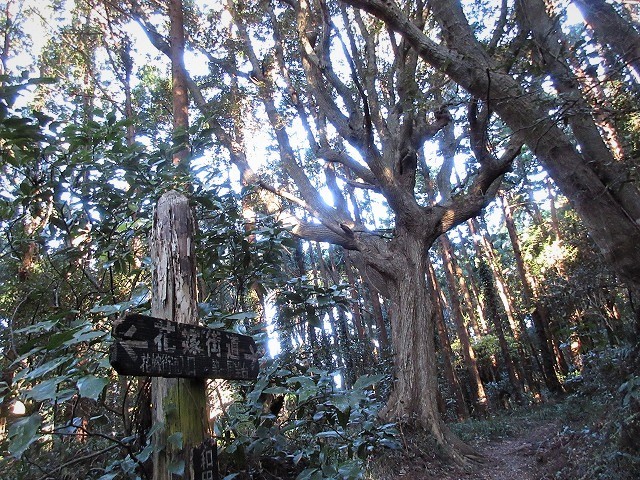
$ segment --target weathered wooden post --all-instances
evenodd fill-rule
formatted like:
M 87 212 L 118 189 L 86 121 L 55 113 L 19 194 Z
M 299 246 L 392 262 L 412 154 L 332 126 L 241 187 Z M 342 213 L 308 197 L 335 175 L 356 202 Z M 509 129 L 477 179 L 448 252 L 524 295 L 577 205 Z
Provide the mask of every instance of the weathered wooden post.
M 151 243 L 152 269 L 152 316 L 130 314 L 114 324 L 112 333 L 114 340 L 110 352 L 110 363 L 120 375 L 152 376 L 152 421 L 157 430 L 154 436 L 153 479 L 217 480 L 216 441 L 208 436 L 209 430 L 205 385 L 205 378 L 248 380 L 257 378 L 259 370 L 259 355 L 253 337 L 197 325 L 196 274 L 193 234 L 195 229 L 187 198 L 172 190 L 161 197 L 156 207 Z
M 186 197 L 175 191 L 169 191 L 160 198 L 155 209 L 151 245 L 152 271 L 152 316 L 164 319 L 172 319 L 181 324 L 195 324 L 197 320 L 197 283 L 194 244 L 195 223 Z M 153 480 L 171 480 L 176 473 L 186 480 L 195 480 L 191 457 L 193 448 L 202 443 L 209 433 L 208 417 L 204 378 L 168 378 L 154 377 L 152 381 L 152 414 L 153 424 L 165 425 L 154 434 Z M 161 331 L 155 340 L 159 352 L 173 353 L 175 346 L 168 341 L 172 334 L 172 327 L 168 326 L 165 331 Z M 189 336 L 181 341 L 189 348 Z

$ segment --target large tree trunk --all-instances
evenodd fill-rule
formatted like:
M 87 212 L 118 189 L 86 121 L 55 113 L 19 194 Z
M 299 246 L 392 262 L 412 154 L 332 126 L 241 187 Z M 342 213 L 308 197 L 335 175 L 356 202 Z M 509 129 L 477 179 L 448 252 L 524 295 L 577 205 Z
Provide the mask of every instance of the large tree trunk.
M 382 415 L 389 419 L 416 424 L 431 432 L 436 441 L 442 448 L 445 454 L 462 463 L 478 458 L 474 451 L 453 435 L 443 421 L 438 410 L 437 365 L 435 347 L 435 311 L 426 280 L 427 268 L 426 259 L 427 245 L 425 240 L 405 232 L 405 234 L 399 233 L 394 242 L 395 252 L 394 278 L 389 279 L 391 302 L 392 344 L 394 355 L 394 388 Z

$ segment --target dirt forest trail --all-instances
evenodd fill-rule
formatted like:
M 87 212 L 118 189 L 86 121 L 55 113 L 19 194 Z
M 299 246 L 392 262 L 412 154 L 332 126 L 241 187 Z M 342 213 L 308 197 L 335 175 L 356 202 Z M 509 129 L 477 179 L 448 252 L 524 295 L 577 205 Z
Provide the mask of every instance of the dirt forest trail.
M 380 480 L 550 480 L 555 478 L 555 474 L 565 463 L 564 450 L 558 447 L 558 435 L 562 427 L 557 419 L 530 426 L 516 434 L 498 438 L 488 439 L 472 443 L 477 452 L 484 456 L 484 462 L 465 469 L 446 464 L 421 447 L 417 442 L 406 445 L 410 453 L 406 451 L 403 459 L 388 459 L 386 474 L 375 475 L 369 478 Z
M 478 450 L 486 457 L 486 464 L 482 466 L 481 470 L 458 478 L 485 480 L 539 480 L 555 478 L 547 461 L 549 455 L 547 450 L 551 441 L 558 432 L 558 425 L 554 423 L 542 425 L 527 431 L 517 437 L 491 441 L 482 446 L 478 445 Z

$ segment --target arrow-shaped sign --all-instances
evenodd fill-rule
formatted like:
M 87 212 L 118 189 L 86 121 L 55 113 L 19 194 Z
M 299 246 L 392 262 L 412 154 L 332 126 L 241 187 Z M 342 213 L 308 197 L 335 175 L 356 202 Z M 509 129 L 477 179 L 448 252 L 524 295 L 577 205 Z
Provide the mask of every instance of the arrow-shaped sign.
M 253 339 L 249 336 L 193 325 L 183 324 L 163 319 L 136 314 L 127 316 L 113 328 L 114 343 L 110 352 L 110 362 L 117 372 L 124 375 L 200 378 L 255 379 L 258 373 L 260 356 Z

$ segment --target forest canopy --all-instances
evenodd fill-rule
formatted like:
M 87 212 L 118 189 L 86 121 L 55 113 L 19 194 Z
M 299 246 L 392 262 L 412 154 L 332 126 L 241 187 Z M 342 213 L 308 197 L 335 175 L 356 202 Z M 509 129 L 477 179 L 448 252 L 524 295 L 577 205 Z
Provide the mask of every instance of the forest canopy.
M 165 0 L 6 0 L 0 12 L 0 479 L 195 479 L 190 450 L 206 438 L 213 438 L 221 478 L 396 478 L 390 457 L 411 463 L 412 444 L 453 468 L 486 469 L 486 458 L 471 431 L 478 425 L 497 425 L 514 412 L 555 412 L 556 417 L 592 423 L 581 434 L 565 429 L 547 442 L 547 450 L 596 452 L 591 463 L 578 456 L 552 469 L 556 478 L 635 478 L 640 472 L 640 195 L 637 170 L 640 135 L 640 35 L 638 3 L 600 0 L 420 0 L 401 2 L 374 0 Z M 129 314 L 151 315 L 254 337 L 260 351 L 260 372 L 256 380 L 184 380 L 117 375 L 109 361 L 114 329 Z M 183 224 L 174 209 L 163 219 L 164 205 L 185 205 Z M 160 230 L 171 223 L 180 233 L 174 238 Z M 173 274 L 162 273 L 160 258 L 168 258 Z M 180 283 L 186 290 L 161 296 Z M 183 253 L 167 253 L 173 241 Z

